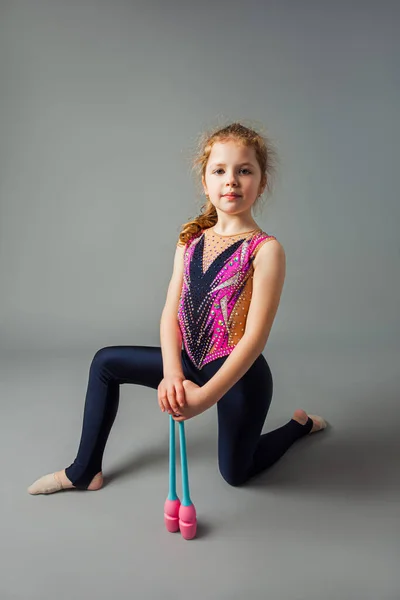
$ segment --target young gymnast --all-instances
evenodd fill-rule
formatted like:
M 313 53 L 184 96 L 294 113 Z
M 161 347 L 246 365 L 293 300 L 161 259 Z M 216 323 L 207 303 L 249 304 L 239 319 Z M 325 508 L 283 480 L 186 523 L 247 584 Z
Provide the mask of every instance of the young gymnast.
M 265 189 L 269 189 L 274 152 L 267 138 L 240 123 L 233 123 L 204 137 L 199 154 L 193 165 L 198 167 L 207 201 L 198 217 L 182 226 L 175 252 L 174 266 L 160 323 L 161 346 L 108 346 L 96 351 L 90 366 L 80 445 L 74 462 L 68 468 L 41 477 L 28 488 L 29 494 L 49 494 L 63 489 L 98 490 L 103 486 L 102 462 L 105 446 L 118 409 L 120 384 L 128 383 L 150 387 L 157 390 L 159 407 L 178 421 L 190 419 L 217 404 L 218 424 L 218 461 L 221 475 L 231 486 L 239 486 L 270 467 L 301 437 L 326 428 L 324 418 L 296 409 L 288 422 L 276 430 L 261 434 L 272 396 L 273 382 L 270 368 L 262 352 L 269 336 L 278 307 L 285 278 L 285 252 L 279 241 L 262 230 L 253 219 L 252 211 Z

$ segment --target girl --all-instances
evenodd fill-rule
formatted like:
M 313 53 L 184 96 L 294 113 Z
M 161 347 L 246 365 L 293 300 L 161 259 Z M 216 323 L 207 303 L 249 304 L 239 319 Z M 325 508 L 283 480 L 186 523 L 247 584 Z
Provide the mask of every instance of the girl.
M 159 407 L 178 421 L 190 419 L 217 403 L 218 423 L 218 458 L 221 475 L 232 486 L 241 485 L 276 462 L 297 439 L 327 427 L 324 419 L 297 408 L 290 420 L 279 429 L 260 435 L 271 402 L 273 386 L 271 371 L 262 353 L 276 315 L 285 278 L 285 252 L 279 241 L 259 228 L 252 216 L 252 209 L 271 180 L 274 153 L 265 137 L 239 123 L 233 123 L 206 137 L 194 165 L 200 167 L 201 181 L 207 200 L 200 215 L 182 227 L 175 253 L 174 266 L 160 323 L 161 347 L 139 346 L 108 346 L 97 351 L 91 363 L 85 403 L 81 441 L 75 461 L 66 469 L 41 477 L 28 488 L 30 494 L 47 494 L 67 488 L 98 490 L 103 486 L 102 459 L 106 443 L 118 409 L 120 384 L 128 383 L 157 388 Z

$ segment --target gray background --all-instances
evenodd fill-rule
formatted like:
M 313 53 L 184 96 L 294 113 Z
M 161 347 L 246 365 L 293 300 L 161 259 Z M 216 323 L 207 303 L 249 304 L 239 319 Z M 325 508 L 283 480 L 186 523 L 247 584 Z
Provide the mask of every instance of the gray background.
M 400 139 L 398 5 L 394 2 L 237 1 L 214 3 L 32 0 L 0 2 L 0 249 L 1 423 L 3 487 L 1 495 L 1 600 L 45 600 L 49 598 L 129 598 L 292 599 L 399 599 L 399 491 L 398 384 L 400 332 L 398 145 Z M 159 345 L 159 324 L 181 224 L 198 214 L 203 200 L 189 167 L 196 141 L 203 130 L 236 120 L 264 128 L 276 145 L 281 164 L 273 195 L 255 220 L 283 243 L 287 257 L 287 274 L 281 304 L 264 353 L 274 376 L 274 395 L 265 431 L 282 425 L 297 407 L 326 417 L 331 429 L 299 441 L 275 466 L 245 488 L 230 488 L 219 475 L 217 464 L 217 428 L 215 407 L 187 424 L 191 494 L 199 516 L 199 537 L 190 543 L 163 530 L 162 510 L 168 483 L 168 423 L 157 407 L 156 391 L 138 386 L 121 386 L 120 409 L 106 449 L 103 469 L 110 482 L 99 493 L 68 492 L 47 496 L 28 496 L 25 488 L 40 475 L 68 466 L 77 452 L 89 365 L 96 350 L 107 345 Z

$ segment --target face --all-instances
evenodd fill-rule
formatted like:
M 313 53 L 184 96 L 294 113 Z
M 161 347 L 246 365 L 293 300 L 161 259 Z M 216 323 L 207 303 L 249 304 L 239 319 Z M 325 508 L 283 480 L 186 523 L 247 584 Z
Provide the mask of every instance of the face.
M 261 172 L 253 146 L 248 147 L 231 140 L 223 143 L 219 141 L 213 145 L 202 180 L 204 191 L 209 197 L 217 211 L 235 215 L 246 216 L 250 214 L 252 206 L 265 187 L 260 187 L 261 177 Z M 232 198 L 225 195 L 229 192 L 233 192 L 237 197 Z

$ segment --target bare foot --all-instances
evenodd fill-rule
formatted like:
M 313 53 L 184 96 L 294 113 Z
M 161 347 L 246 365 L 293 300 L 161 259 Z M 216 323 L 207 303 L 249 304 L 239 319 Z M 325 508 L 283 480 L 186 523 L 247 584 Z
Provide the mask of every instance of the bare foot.
M 46 475 L 45 475 L 37 480 L 28 488 L 28 492 L 33 495 L 40 494 L 48 494 L 57 492 L 63 489 L 76 489 L 72 482 L 66 477 L 65 469 L 60 471 Z M 102 472 L 95 475 L 87 489 L 92 491 L 100 489 L 103 485 L 103 477 Z
M 308 415 L 305 411 L 301 409 L 297 409 L 293 414 L 292 419 L 295 420 L 301 424 L 304 425 L 307 423 L 308 417 L 312 419 L 313 423 L 313 426 L 310 432 L 310 434 L 314 432 L 319 431 L 326 428 L 327 424 L 323 418 L 316 415 Z

